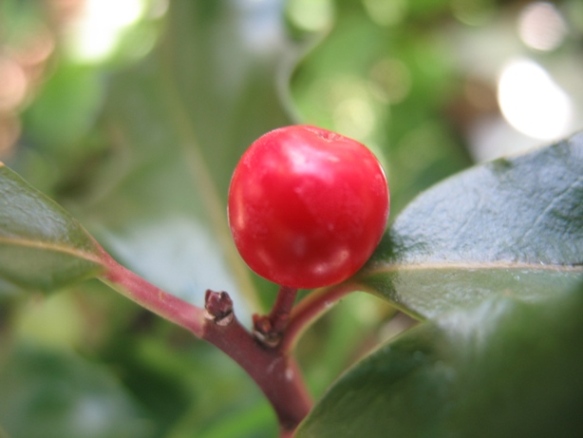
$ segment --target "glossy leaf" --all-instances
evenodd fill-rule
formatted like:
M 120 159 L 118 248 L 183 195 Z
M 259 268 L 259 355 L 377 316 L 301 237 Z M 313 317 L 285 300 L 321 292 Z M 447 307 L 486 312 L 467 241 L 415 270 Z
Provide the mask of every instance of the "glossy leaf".
M 396 220 L 365 271 L 365 283 L 406 311 L 425 317 L 431 317 L 457 306 L 470 306 L 493 295 L 515 296 L 531 300 L 574 286 L 583 274 L 583 133 L 557 144 L 513 159 L 501 159 L 466 171 L 443 182 L 419 196 Z
M 489 299 L 476 308 L 443 314 L 434 321 L 424 323 L 392 342 L 383 346 L 344 375 L 322 399 L 300 429 L 297 438 L 335 438 L 359 436 L 376 437 L 494 437 L 579 437 L 583 432 L 580 415 L 583 404 L 583 382 L 580 371 L 583 353 L 578 346 L 583 328 L 583 288 L 580 287 L 542 302 L 528 303 L 510 298 Z
M 98 274 L 101 269 L 98 246 L 77 221 L 58 205 L 30 186 L 15 173 L 0 163 L 0 295 L 23 289 L 40 289 L 45 290 L 54 289 Z

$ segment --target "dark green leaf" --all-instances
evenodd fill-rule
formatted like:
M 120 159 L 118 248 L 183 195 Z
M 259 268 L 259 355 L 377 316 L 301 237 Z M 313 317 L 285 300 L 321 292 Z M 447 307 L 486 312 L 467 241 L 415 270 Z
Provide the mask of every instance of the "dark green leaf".
M 52 201 L 30 186 L 16 174 L 0 163 L 0 294 L 13 292 L 21 288 L 30 289 L 53 289 L 97 274 L 101 269 L 98 246 L 80 225 L 65 211 Z
M 301 428 L 297 438 L 355 437 L 430 437 L 435 438 L 492 437 L 527 438 L 555 436 L 566 437 L 581 437 L 583 432 L 580 416 L 583 409 L 583 381 L 581 374 L 583 351 L 578 347 L 583 329 L 583 288 L 579 288 L 544 301 L 529 303 L 509 298 L 490 299 L 471 311 L 461 310 L 441 315 L 435 321 L 423 323 L 393 342 L 383 346 L 342 377 L 318 404 Z
M 365 272 L 365 282 L 401 308 L 428 318 L 457 306 L 470 306 L 494 294 L 511 295 L 531 299 L 573 286 L 583 274 L 583 134 L 552 146 L 514 159 L 502 159 L 469 170 L 447 180 L 419 196 L 396 220 Z

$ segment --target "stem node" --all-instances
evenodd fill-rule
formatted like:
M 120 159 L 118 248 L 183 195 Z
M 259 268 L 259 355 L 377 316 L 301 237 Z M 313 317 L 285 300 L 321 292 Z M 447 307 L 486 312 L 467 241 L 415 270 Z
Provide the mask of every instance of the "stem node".
M 271 348 L 276 348 L 279 344 L 282 338 L 282 333 L 281 333 L 274 329 L 274 327 L 268 316 L 255 314 L 257 315 L 253 315 L 253 335 L 256 340 L 262 345 Z
M 269 315 L 253 315 L 253 334 L 256 340 L 268 348 L 276 348 L 280 343 L 283 337 L 290 318 L 291 311 L 297 294 L 297 289 L 283 286 L 281 285 L 277 298 Z

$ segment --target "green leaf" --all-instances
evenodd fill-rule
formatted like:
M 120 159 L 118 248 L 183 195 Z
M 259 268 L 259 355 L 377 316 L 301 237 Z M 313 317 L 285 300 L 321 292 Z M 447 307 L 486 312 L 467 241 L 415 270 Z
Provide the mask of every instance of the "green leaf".
M 107 369 L 88 362 L 68 353 L 23 344 L 13 351 L 9 358 L 0 362 L 0 422 L 8 435 L 13 437 L 42 438 L 83 437 L 87 438 L 152 437 L 152 428 L 136 404 Z
M 580 417 L 583 407 L 583 380 L 580 375 L 583 351 L 578 348 L 583 327 L 583 288 L 580 287 L 542 302 L 528 303 L 510 298 L 492 298 L 471 311 L 460 310 L 441 315 L 434 321 L 421 324 L 396 340 L 383 346 L 342 377 L 320 401 L 298 432 L 297 438 L 355 437 L 470 437 L 580 437 L 583 433 Z
M 530 300 L 573 287 L 583 275 L 583 133 L 555 145 L 512 159 L 501 159 L 466 171 L 443 182 L 419 196 L 395 221 L 364 273 L 364 283 L 406 311 L 425 317 L 433 317 L 444 311 L 460 306 L 471 306 L 493 295 L 515 296 Z
M 268 438 L 277 436 L 277 422 L 272 409 L 268 403 L 258 397 L 258 401 L 249 390 L 238 404 L 233 404 L 227 399 L 220 402 L 218 406 L 214 406 L 210 415 L 210 409 L 197 406 L 184 417 L 190 421 L 180 424 L 179 429 L 170 434 L 167 438 L 189 438 L 195 436 L 199 438 Z
M 0 296 L 21 289 L 38 289 L 47 290 L 62 287 L 66 285 L 98 274 L 101 269 L 98 246 L 77 221 L 59 206 L 29 185 L 15 173 L 0 163 Z
M 103 85 L 96 70 L 86 66 L 81 66 L 61 61 L 43 85 L 43 87 L 26 113 L 27 131 L 35 144 L 52 158 L 58 157 L 54 162 L 60 165 L 72 161 L 79 160 L 79 156 L 88 153 L 87 148 L 78 148 L 78 141 L 86 132 L 95 119 L 95 114 L 99 109 Z
M 201 303 L 206 289 L 227 290 L 237 302 L 244 296 L 252 307 L 259 308 L 256 283 L 234 247 L 226 219 L 226 197 L 231 174 L 242 153 L 254 139 L 272 128 L 290 123 L 277 94 L 274 71 L 281 54 L 281 26 L 277 8 L 262 4 L 243 6 L 224 0 L 210 2 L 185 0 L 170 2 L 163 35 L 157 47 L 140 64 L 112 78 L 104 110 L 103 133 L 113 146 L 110 165 L 103 168 L 103 178 L 95 184 L 96 192 L 91 204 L 82 208 L 92 224 L 91 229 L 108 250 L 130 268 L 172 293 L 188 301 Z M 271 40 L 254 41 L 258 26 L 276 33 Z M 235 302 L 237 309 L 246 304 Z

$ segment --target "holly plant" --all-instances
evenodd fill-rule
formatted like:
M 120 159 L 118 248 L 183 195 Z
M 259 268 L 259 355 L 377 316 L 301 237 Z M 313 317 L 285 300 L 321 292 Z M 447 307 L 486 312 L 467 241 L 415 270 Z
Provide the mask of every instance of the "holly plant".
M 171 2 L 169 23 L 158 45 L 136 65 L 116 75 L 110 82 L 98 133 L 83 142 L 88 147 L 81 152 L 59 135 L 28 139 L 35 147 L 0 166 L 0 411 L 0 437 L 257 437 L 278 435 L 283 438 L 402 437 L 579 437 L 583 435 L 583 197 L 583 134 L 576 134 L 550 145 L 471 166 L 459 165 L 434 130 L 420 139 L 434 142 L 420 155 L 379 154 L 376 146 L 310 123 L 293 123 L 285 109 L 274 104 L 282 97 L 265 83 L 276 74 L 267 52 L 253 52 L 260 74 L 241 57 L 247 42 L 233 37 L 232 15 L 210 2 Z M 69 76 L 66 68 L 56 71 L 58 86 L 34 104 L 25 122 L 33 125 L 45 102 L 61 102 L 100 82 L 82 73 Z M 10 336 L 29 324 L 46 333 L 63 326 L 62 338 L 74 338 L 78 327 L 89 328 L 73 349 L 42 351 Z M 75 291 L 55 315 L 23 323 L 11 309 L 26 296 L 28 305 L 68 293 Z M 402 183 L 425 175 L 418 163 L 449 170 L 409 195 L 418 185 Z M 333 319 L 354 296 L 369 296 L 368 305 L 350 310 L 364 317 Z M 227 87 L 211 81 L 229 63 Z M 427 114 L 413 111 L 403 118 L 422 125 Z M 52 174 L 40 156 L 50 157 L 60 170 Z M 220 32 L 208 32 L 208 20 L 218 20 Z M 367 324 L 386 336 L 371 339 Z M 50 139 L 62 145 L 39 152 Z M 419 91 L 433 105 L 440 97 Z M 310 75 L 310 63 L 305 60 L 300 73 Z M 66 78 L 85 78 L 76 85 Z
M 390 200 L 382 167 L 364 145 L 337 134 L 309 126 L 290 126 L 267 133 L 250 147 L 235 170 L 229 195 L 229 219 L 238 249 L 253 268 L 272 281 L 281 281 L 279 294 L 269 315 L 255 315 L 251 332 L 240 323 L 228 292 L 207 290 L 203 309 L 165 292 L 116 262 L 68 213 L 5 166 L 0 167 L 1 282 L 5 289 L 37 288 L 54 289 L 95 276 L 130 299 L 224 351 L 252 377 L 272 405 L 280 425 L 281 436 L 315 437 L 395 434 L 399 436 L 534 435 L 564 430 L 561 436 L 574 436 L 581 431 L 579 413 L 583 383 L 580 377 L 581 352 L 573 346 L 583 330 L 580 315 L 583 305 L 581 289 L 583 242 L 583 135 L 523 156 L 499 160 L 462 172 L 418 196 L 383 235 Z M 346 372 L 314 406 L 292 353 L 298 337 L 317 316 L 348 293 L 362 290 L 378 295 L 418 320 L 419 325 L 379 348 Z M 294 305 L 298 287 L 318 287 Z M 478 417 L 482 423 L 476 432 L 474 423 Z

